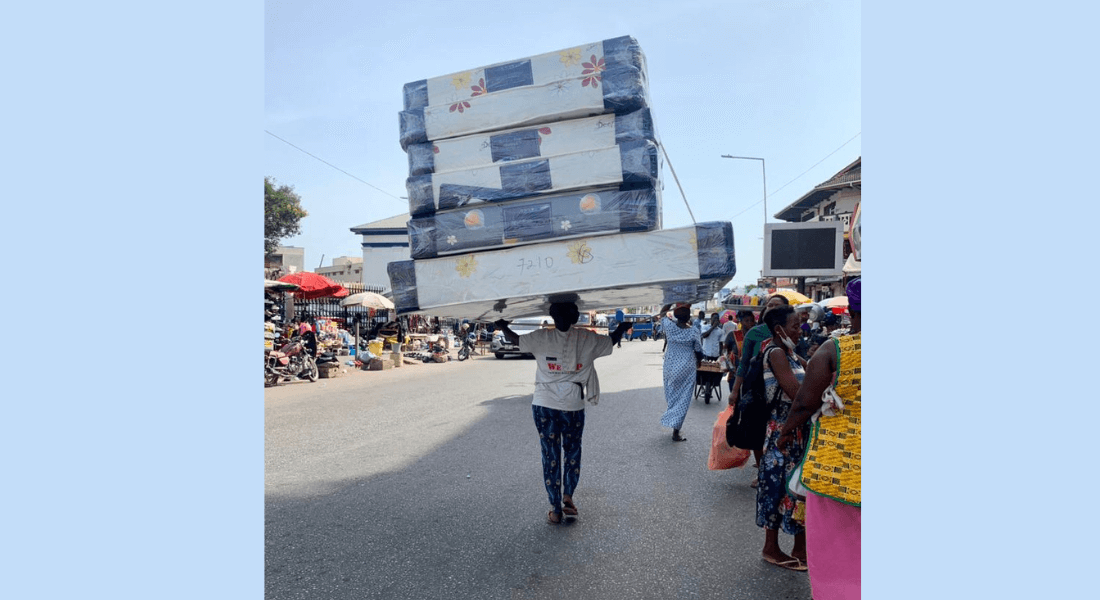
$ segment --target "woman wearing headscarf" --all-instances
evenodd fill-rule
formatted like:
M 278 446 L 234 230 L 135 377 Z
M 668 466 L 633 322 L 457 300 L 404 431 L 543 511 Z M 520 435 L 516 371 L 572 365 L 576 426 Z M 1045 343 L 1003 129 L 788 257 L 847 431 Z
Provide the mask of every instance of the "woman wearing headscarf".
M 848 283 L 847 292 L 852 323 L 849 334 L 828 340 L 813 354 L 805 378 L 776 443 L 781 450 L 792 446 L 795 431 L 813 418 L 817 418 L 802 467 L 801 481 L 807 490 L 806 499 L 807 555 L 812 594 L 816 600 L 848 600 L 861 597 L 861 337 L 861 279 Z M 835 393 L 826 394 L 831 383 Z
M 766 425 L 756 502 L 756 524 L 765 529 L 765 541 L 761 556 L 765 561 L 780 567 L 798 571 L 806 571 L 806 533 L 802 519 L 804 503 L 788 491 L 787 477 L 802 458 L 808 428 L 788 444 L 786 453 L 779 451 L 776 446 L 780 431 L 787 420 L 789 411 L 801 385 L 805 373 L 794 349 L 800 332 L 800 318 L 791 306 L 781 306 L 768 310 L 763 321 L 770 331 L 772 341 L 764 350 L 764 388 L 770 414 Z M 790 555 L 785 554 L 779 547 L 779 529 L 794 537 L 794 545 Z
M 665 316 L 671 305 L 665 305 L 661 310 L 662 318 L 661 325 L 666 338 L 667 349 L 664 354 L 663 373 L 664 391 L 668 408 L 661 418 L 661 425 L 673 428 L 672 441 L 687 441 L 679 433 L 691 403 L 696 377 L 697 365 L 702 354 L 701 331 L 690 324 L 690 306 L 686 304 L 677 304 L 673 313 L 675 321 Z

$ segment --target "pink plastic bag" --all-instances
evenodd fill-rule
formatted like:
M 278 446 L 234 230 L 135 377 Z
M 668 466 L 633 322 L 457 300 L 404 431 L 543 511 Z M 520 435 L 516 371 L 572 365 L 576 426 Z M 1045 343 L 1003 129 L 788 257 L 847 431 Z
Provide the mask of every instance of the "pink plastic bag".
M 725 434 L 726 424 L 733 413 L 733 406 L 728 406 L 719 414 L 714 426 L 712 436 L 712 443 L 707 462 L 707 469 L 712 470 L 722 470 L 741 467 L 746 463 L 751 453 L 751 450 L 730 447 L 727 443 Z

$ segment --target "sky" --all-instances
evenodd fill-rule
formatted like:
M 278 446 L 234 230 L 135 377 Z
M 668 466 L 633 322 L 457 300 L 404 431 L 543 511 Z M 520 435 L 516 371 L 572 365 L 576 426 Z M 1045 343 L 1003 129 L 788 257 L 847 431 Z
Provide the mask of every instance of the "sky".
M 283 245 L 304 247 L 306 270 L 329 265 L 335 256 L 362 256 L 360 240 L 349 228 L 408 212 L 405 184 L 409 164 L 398 142 L 398 120 L 404 83 L 626 35 L 635 37 L 646 57 L 653 114 L 661 141 L 684 193 L 664 165 L 663 226 L 670 229 L 704 221 L 733 222 L 737 271 L 732 284 L 755 283 L 762 265 L 764 176 L 760 161 L 723 159 L 724 154 L 765 158 L 768 219 L 861 155 L 861 4 L 855 1 L 739 2 L 717 1 L 602 3 L 565 0 L 548 3 L 482 1 L 375 3 L 336 0 L 328 2 L 266 2 L 264 49 L 265 97 L 263 163 L 265 174 L 294 187 L 309 215 L 301 222 L 301 234 L 284 240 Z

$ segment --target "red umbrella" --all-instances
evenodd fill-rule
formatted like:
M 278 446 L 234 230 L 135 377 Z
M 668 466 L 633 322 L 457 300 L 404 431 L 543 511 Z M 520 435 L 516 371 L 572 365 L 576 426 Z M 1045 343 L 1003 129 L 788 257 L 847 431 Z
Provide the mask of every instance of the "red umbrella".
M 303 299 L 311 299 L 332 296 L 343 290 L 346 294 L 347 290 L 343 286 L 319 274 L 308 272 L 297 272 L 282 277 L 277 281 L 299 285 L 299 289 L 293 292 L 295 297 Z
M 332 294 L 333 297 L 340 298 L 347 297 L 350 293 L 348 289 L 342 286 L 341 286 L 339 290 Z

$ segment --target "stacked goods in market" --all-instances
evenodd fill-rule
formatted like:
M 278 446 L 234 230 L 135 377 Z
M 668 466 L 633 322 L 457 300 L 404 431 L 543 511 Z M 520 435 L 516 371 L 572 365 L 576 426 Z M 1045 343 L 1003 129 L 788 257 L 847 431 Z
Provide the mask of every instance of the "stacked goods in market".
M 488 204 L 475 208 L 441 212 L 429 216 L 410 219 L 408 223 L 411 258 L 421 259 L 456 253 L 491 249 L 550 239 L 573 238 L 596 234 L 654 230 L 660 228 L 660 193 L 654 188 L 620 190 L 612 187 L 574 193 L 515 200 L 510 202 Z
M 271 352 L 274 348 L 274 342 L 276 338 L 276 328 L 274 323 L 270 322 L 264 322 L 264 346 L 265 352 Z
M 543 314 L 551 302 L 576 302 L 583 311 L 616 306 L 634 306 L 709 298 L 735 274 L 732 225 L 724 222 L 706 222 L 683 228 L 600 236 L 548 242 L 505 249 L 420 260 L 398 261 L 388 265 L 397 313 L 424 312 L 442 317 L 490 320 Z
M 401 145 L 409 153 L 410 259 L 387 265 L 398 313 L 425 312 L 439 317 L 494 319 L 544 314 L 549 302 L 574 301 L 583 310 L 612 306 L 698 300 L 711 295 L 734 274 L 732 227 L 727 223 L 701 223 L 689 228 L 661 231 L 661 152 L 650 108 L 644 55 L 634 38 L 624 37 L 405 84 L 405 110 L 400 113 Z
M 645 58 L 633 37 L 624 36 L 600 42 L 410 83 L 404 86 L 404 109 L 400 114 L 400 140 L 403 150 L 412 144 L 603 114 L 626 114 L 649 106 Z

